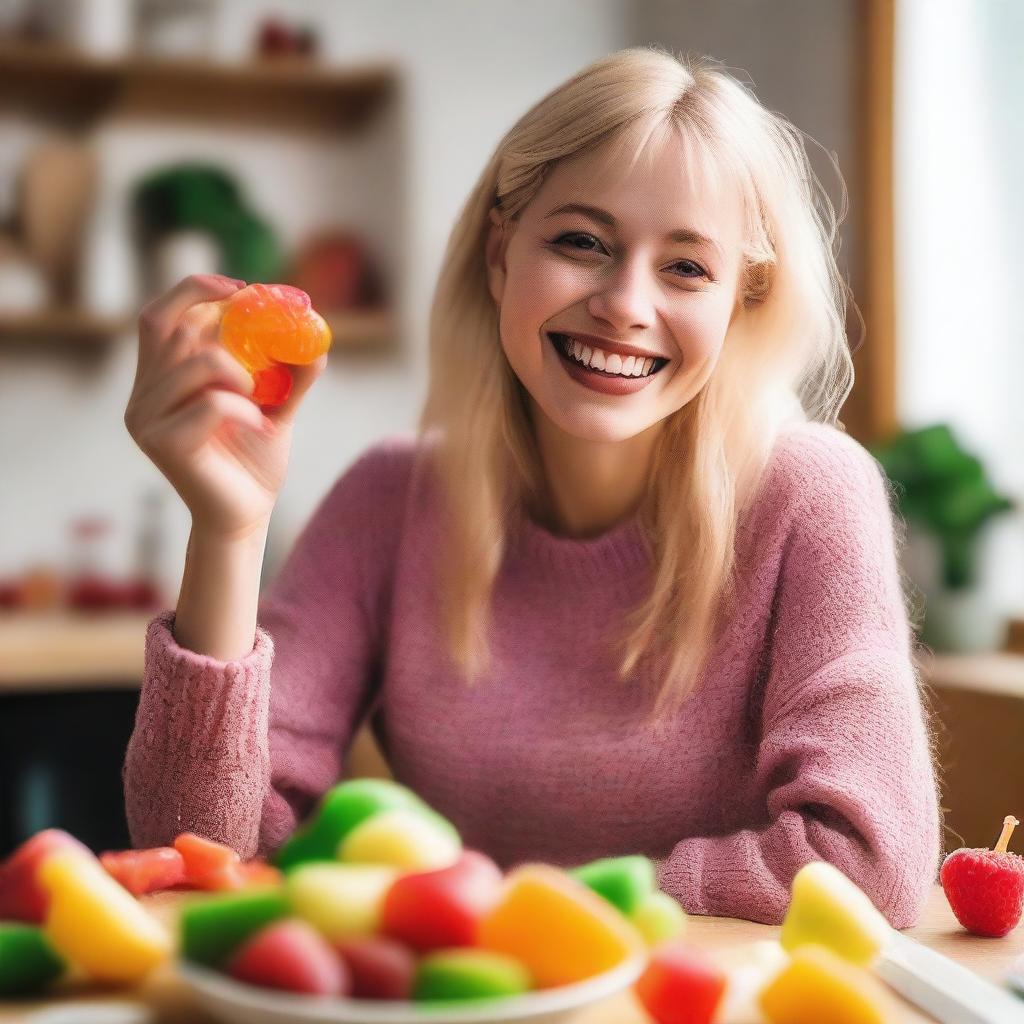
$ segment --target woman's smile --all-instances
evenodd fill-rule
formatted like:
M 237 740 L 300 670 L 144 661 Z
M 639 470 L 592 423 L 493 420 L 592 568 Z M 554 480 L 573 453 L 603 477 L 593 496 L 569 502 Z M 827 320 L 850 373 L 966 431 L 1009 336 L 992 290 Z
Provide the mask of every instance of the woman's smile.
M 616 355 L 605 356 L 598 350 L 572 342 L 564 335 L 546 332 L 545 336 L 551 348 L 557 355 L 559 364 L 568 376 L 581 385 L 599 393 L 614 395 L 633 394 L 648 387 L 670 361 L 661 359 L 643 360 L 629 358 L 625 361 Z

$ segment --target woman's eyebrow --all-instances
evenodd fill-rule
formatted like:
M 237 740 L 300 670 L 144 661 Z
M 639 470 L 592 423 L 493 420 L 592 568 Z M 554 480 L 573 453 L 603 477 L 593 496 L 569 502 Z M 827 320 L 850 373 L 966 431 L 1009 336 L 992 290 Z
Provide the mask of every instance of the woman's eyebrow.
M 578 213 L 605 224 L 613 228 L 617 227 L 617 222 L 613 215 L 598 207 L 580 203 L 568 203 L 557 207 L 546 214 L 544 219 L 563 213 Z M 665 240 L 676 242 L 700 245 L 714 250 L 721 256 L 721 248 L 715 240 L 693 229 L 681 228 L 668 232 L 665 236 Z

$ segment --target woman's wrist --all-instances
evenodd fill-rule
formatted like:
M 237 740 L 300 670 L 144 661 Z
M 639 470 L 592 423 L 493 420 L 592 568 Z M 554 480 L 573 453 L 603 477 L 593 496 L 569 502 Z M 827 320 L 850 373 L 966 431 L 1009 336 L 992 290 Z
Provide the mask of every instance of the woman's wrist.
M 250 653 L 253 647 L 263 561 L 269 525 L 269 520 L 247 531 L 227 536 L 218 531 L 210 532 L 195 524 L 190 535 L 173 631 L 179 645 L 222 661 L 238 660 Z

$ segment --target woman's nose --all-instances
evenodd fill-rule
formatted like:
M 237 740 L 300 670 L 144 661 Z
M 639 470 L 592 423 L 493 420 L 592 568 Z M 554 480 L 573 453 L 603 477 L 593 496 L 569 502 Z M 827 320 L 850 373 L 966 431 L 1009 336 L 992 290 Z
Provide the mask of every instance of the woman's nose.
M 640 259 L 622 262 L 610 270 L 602 285 L 588 300 L 589 312 L 594 316 L 608 322 L 623 331 L 635 328 L 643 329 L 651 327 L 656 319 L 655 295 L 657 284 L 652 280 L 650 271 Z

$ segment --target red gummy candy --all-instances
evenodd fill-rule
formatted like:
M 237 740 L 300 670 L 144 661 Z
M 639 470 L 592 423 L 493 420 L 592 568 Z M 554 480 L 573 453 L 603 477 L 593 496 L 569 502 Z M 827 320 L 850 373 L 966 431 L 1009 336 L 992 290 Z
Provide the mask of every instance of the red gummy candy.
M 478 922 L 499 898 L 502 876 L 500 868 L 482 852 L 467 848 L 453 865 L 441 869 L 408 873 L 398 878 L 387 891 L 381 910 L 381 930 L 423 952 L 445 948 L 475 945 Z
M 229 962 L 227 970 L 232 977 L 249 984 L 311 995 L 334 996 L 349 994 L 351 982 L 346 964 L 325 939 L 309 923 L 293 918 L 272 923 L 259 931 L 244 943 Z
M 260 406 L 269 407 L 279 406 L 286 401 L 291 392 L 292 386 L 292 378 L 287 368 L 280 364 L 275 364 L 265 369 L 255 370 L 253 374 L 254 387 L 251 399 Z
M 415 952 L 400 942 L 380 936 L 365 936 L 348 939 L 336 944 L 335 948 L 347 965 L 352 981 L 350 995 L 354 998 L 363 999 L 407 1000 L 411 998 L 417 967 L 417 960 Z
M 44 923 L 49 904 L 49 895 L 37 882 L 37 869 L 48 856 L 61 850 L 72 849 L 83 851 L 91 858 L 92 854 L 86 846 L 65 831 L 58 829 L 46 829 L 29 838 L 14 851 L 0 868 L 0 921 L 17 921 L 36 924 Z
M 167 846 L 141 850 L 110 851 L 102 853 L 99 858 L 104 869 L 126 889 L 137 896 L 183 884 L 186 876 L 184 859 L 178 850 Z
M 651 953 L 649 964 L 634 986 L 635 993 L 644 1007 L 657 1024 L 709 1024 L 722 997 L 727 983 L 727 975 L 700 949 L 682 940 L 674 940 L 657 946 Z

